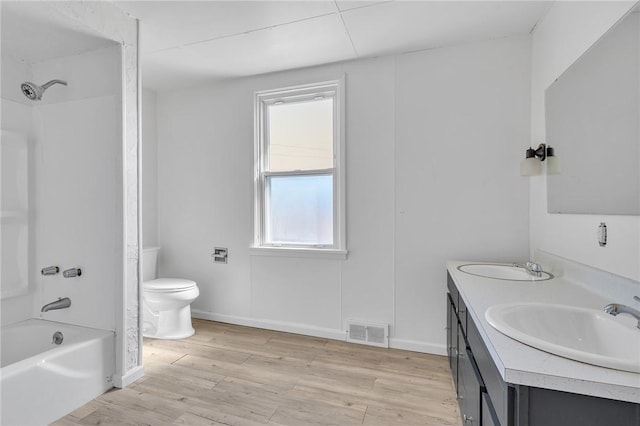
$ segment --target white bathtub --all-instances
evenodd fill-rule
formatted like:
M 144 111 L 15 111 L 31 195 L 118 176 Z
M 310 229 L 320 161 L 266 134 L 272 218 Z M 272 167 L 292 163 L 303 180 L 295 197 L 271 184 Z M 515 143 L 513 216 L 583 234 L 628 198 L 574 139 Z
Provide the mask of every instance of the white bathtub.
M 58 419 L 103 393 L 112 387 L 113 376 L 115 367 L 115 338 L 113 332 L 81 327 L 41 320 L 32 319 L 1 328 L 1 344 L 0 395 L 0 425 L 45 425 Z M 52 344 L 53 334 L 58 331 L 65 337 L 60 345 Z

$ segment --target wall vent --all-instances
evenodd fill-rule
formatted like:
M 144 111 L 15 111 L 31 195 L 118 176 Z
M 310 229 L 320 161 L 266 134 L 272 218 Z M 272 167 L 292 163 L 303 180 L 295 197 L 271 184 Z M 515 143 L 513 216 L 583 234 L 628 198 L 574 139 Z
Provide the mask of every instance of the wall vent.
M 363 344 L 382 347 L 389 347 L 389 325 L 387 324 L 372 323 L 368 322 L 352 320 L 347 320 L 347 341 L 350 342 Z

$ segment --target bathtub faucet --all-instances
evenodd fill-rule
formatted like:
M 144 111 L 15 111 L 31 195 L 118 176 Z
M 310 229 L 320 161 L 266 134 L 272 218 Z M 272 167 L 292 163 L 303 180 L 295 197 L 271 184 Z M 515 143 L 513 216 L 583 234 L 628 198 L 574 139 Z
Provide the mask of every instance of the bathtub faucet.
M 71 305 L 71 300 L 67 297 L 63 298 L 60 298 L 57 300 L 53 302 L 46 304 L 42 307 L 41 312 L 46 312 L 50 310 L 53 310 L 69 308 Z

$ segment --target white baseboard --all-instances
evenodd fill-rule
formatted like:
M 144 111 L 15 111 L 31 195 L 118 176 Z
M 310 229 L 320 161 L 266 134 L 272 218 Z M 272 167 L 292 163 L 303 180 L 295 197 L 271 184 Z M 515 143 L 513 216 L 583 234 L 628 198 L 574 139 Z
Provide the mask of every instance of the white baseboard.
M 394 338 L 390 338 L 389 343 L 391 348 L 407 350 L 417 352 L 439 355 L 447 356 L 447 350 L 446 345 L 429 343 L 425 342 L 402 339 Z
M 114 381 L 114 386 L 118 388 L 124 388 L 128 386 L 137 380 L 144 376 L 144 370 L 143 366 L 137 366 L 128 371 L 124 376 L 120 377 L 116 377 Z
M 337 329 L 324 328 L 294 323 L 259 319 L 213 313 L 196 309 L 192 309 L 192 316 L 196 318 L 232 324 L 272 330 L 325 338 L 344 341 L 346 340 L 346 331 Z M 407 350 L 417 352 L 441 355 L 447 355 L 446 345 L 440 344 L 433 344 L 424 342 L 393 338 L 389 338 L 389 344 L 391 348 Z
M 192 316 L 196 318 L 233 324 L 285 332 L 344 341 L 346 340 L 346 331 L 342 330 L 318 327 L 302 324 L 278 321 L 259 319 L 213 313 L 194 309 L 192 309 Z

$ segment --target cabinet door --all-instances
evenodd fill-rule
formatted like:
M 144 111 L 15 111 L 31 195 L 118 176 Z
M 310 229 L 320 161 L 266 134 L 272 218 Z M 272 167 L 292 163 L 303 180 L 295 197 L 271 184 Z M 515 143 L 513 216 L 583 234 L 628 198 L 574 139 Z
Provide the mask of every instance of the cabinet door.
M 458 396 L 460 403 L 460 410 L 464 426 L 480 426 L 480 395 L 482 390 L 482 386 L 479 378 L 474 368 L 471 354 L 467 349 L 461 329 L 458 332 L 458 344 L 459 348 L 458 363 Z
M 481 420 L 482 418 L 481 425 L 484 426 L 500 426 L 500 424 L 489 401 L 487 392 L 482 392 L 481 397 Z
M 514 404 L 513 400 L 514 392 L 503 380 L 494 363 L 485 345 L 473 320 L 468 322 L 468 332 L 467 336 L 470 347 L 473 353 L 474 359 L 481 375 L 483 383 L 488 393 L 488 400 L 493 408 L 499 423 L 505 426 L 512 423 Z
M 447 294 L 447 346 L 450 368 L 452 372 L 453 381 L 457 389 L 458 351 L 458 324 L 454 306 L 450 294 Z

